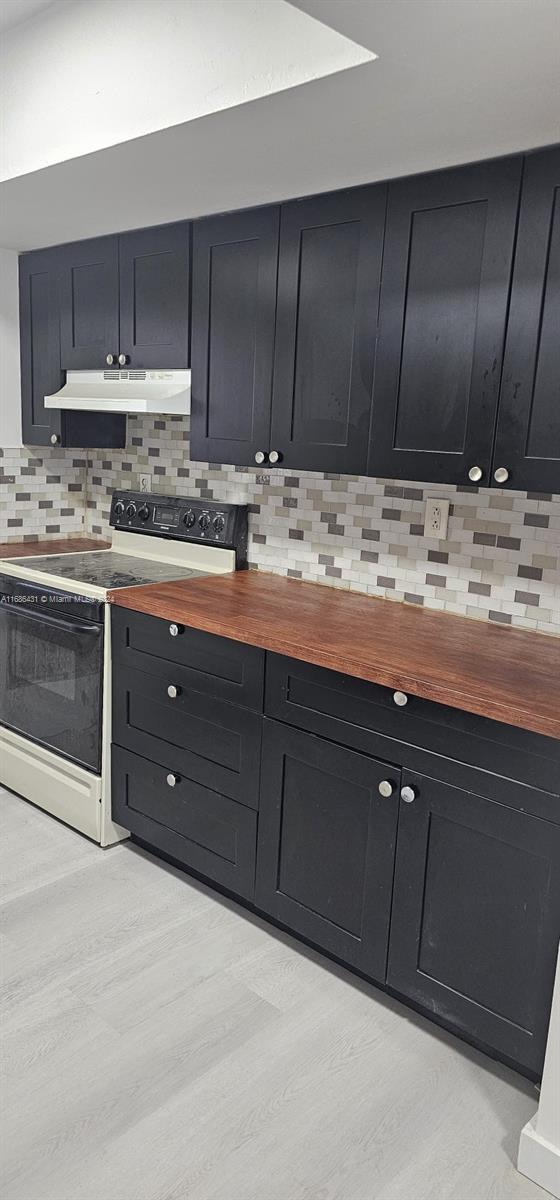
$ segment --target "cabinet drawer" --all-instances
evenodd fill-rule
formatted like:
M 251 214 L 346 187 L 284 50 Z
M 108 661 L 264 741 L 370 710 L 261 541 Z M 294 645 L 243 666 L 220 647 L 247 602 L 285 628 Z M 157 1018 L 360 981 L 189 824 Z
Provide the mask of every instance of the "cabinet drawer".
M 472 776 L 484 773 L 479 785 L 483 792 L 512 807 L 533 808 L 535 814 L 560 823 L 560 743 L 555 740 L 410 695 L 404 708 L 395 704 L 391 689 L 280 656 L 268 654 L 265 705 L 266 715 L 348 746 L 431 774 L 445 772 L 450 783 L 463 787 L 465 766 L 472 768 Z
M 118 746 L 112 746 L 112 807 L 114 819 L 143 841 L 242 897 L 252 900 L 254 889 L 257 819 L 256 813 L 228 798 L 174 772 L 178 779 L 173 787 L 166 780 L 176 764 L 172 755 L 167 762 L 149 761 Z
M 184 678 L 189 687 L 198 692 L 262 711 L 264 671 L 264 652 L 258 648 L 179 625 L 179 633 L 174 637 L 170 632 L 170 623 L 157 617 L 114 607 L 112 613 L 113 659 L 125 665 L 155 674 L 167 673 L 170 664 L 183 667 L 187 673 Z
M 173 761 L 174 768 L 194 782 L 222 793 L 253 808 L 258 808 L 259 768 L 262 718 L 257 714 L 214 697 L 201 694 L 189 687 L 190 671 L 168 663 L 153 674 L 118 665 L 114 672 L 113 695 L 113 740 L 125 748 L 158 761 Z M 173 699 L 167 693 L 170 686 L 178 693 Z

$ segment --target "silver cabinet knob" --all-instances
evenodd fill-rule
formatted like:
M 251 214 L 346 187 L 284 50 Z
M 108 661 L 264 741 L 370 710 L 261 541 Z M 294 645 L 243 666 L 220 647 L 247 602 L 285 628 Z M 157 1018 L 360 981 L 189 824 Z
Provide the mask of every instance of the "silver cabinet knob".
M 501 484 L 506 482 L 509 478 L 509 472 L 507 468 L 503 467 L 498 467 L 494 473 L 494 478 L 496 482 Z
M 408 702 L 408 696 L 404 692 L 400 691 L 395 691 L 393 695 L 393 700 L 396 705 L 400 707 L 404 707 Z
M 118 362 L 120 366 L 125 366 L 129 362 L 129 358 L 126 354 L 122 353 L 120 353 L 118 357 Z
M 178 697 L 180 693 L 180 687 L 176 685 L 170 684 L 167 689 L 167 693 L 170 699 L 174 699 Z
M 414 787 L 410 786 L 404 786 L 401 790 L 401 796 L 402 800 L 406 803 L 411 803 L 415 800 L 417 793 Z
M 394 787 L 393 783 L 389 780 L 382 780 L 378 786 L 378 790 L 381 796 L 386 798 L 390 797 L 393 793 Z
M 266 453 L 260 450 L 255 453 L 255 461 L 258 465 L 262 465 L 266 460 Z
M 470 482 L 479 482 L 482 478 L 483 473 L 481 468 L 477 465 L 473 465 L 469 470 L 468 475 Z
M 169 626 L 169 632 L 172 637 L 178 636 L 182 632 L 181 626 L 175 623 L 171 623 Z
M 174 788 L 179 781 L 179 777 L 173 773 L 169 773 L 166 778 L 167 785 Z
M 50 441 L 52 445 L 57 445 L 59 441 L 59 437 L 60 436 L 55 433 L 53 433 L 50 438 Z
M 281 459 L 281 455 L 279 451 L 275 450 L 271 450 L 269 453 L 269 462 L 272 464 L 277 464 Z
M 116 356 L 112 354 L 107 354 L 106 358 L 106 362 L 108 366 L 114 365 L 114 364 L 116 360 Z

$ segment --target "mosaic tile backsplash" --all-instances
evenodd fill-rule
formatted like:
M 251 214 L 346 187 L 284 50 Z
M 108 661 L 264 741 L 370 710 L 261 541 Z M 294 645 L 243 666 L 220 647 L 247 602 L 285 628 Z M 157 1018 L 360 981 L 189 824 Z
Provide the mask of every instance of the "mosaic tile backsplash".
M 126 451 L 4 451 L 0 462 L 10 483 L 0 506 L 7 514 L 0 517 L 0 539 L 21 540 L 23 533 L 57 535 L 78 530 L 107 535 L 110 498 L 113 488 L 140 488 L 140 475 L 150 475 L 152 491 L 250 504 L 249 560 L 252 567 L 460 614 L 560 635 L 560 497 L 476 488 L 399 482 L 283 470 L 223 467 L 191 462 L 189 455 L 189 426 L 187 418 L 130 417 Z M 451 505 L 447 540 L 443 541 L 423 537 L 424 502 L 427 496 L 449 497 Z M 52 506 L 38 511 L 37 500 Z

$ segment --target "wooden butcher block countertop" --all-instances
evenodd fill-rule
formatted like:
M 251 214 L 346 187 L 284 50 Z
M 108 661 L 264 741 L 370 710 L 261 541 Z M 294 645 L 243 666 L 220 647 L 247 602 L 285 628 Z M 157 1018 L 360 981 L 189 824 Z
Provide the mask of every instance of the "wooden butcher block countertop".
M 14 542 L 0 545 L 0 560 L 5 559 L 52 554 L 73 553 L 91 550 L 100 550 L 109 548 L 110 543 L 102 538 L 78 534 L 56 539 L 46 539 L 28 540 L 18 543 Z
M 249 571 L 110 591 L 109 600 L 114 604 L 258 647 L 552 737 L 560 738 L 560 638 L 436 612 L 266 573 Z

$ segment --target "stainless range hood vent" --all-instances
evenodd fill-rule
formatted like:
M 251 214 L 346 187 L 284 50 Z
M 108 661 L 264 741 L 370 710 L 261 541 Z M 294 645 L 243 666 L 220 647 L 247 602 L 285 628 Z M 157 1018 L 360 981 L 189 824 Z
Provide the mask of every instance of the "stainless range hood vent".
M 88 371 L 68 371 L 65 385 L 56 393 L 45 397 L 45 408 L 124 413 L 188 414 L 190 410 L 191 370 L 142 370 L 126 369 L 122 370 Z

